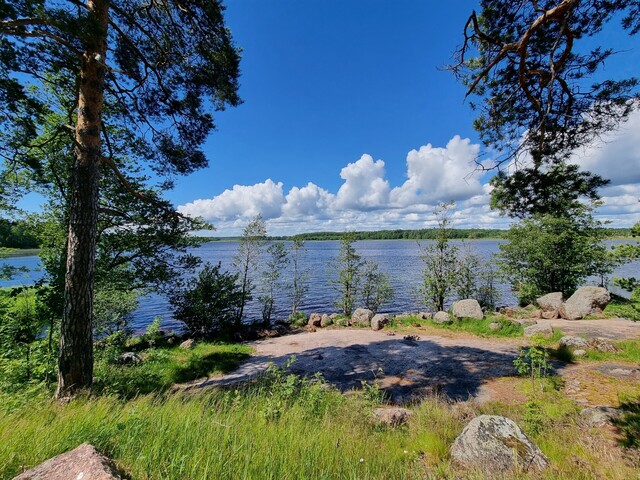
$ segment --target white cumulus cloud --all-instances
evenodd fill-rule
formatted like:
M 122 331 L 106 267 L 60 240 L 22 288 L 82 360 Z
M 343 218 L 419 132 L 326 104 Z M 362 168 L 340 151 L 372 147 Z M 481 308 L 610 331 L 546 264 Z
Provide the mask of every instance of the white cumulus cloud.
M 436 203 L 441 201 L 460 200 L 482 193 L 483 189 L 479 179 L 480 175 L 475 170 L 474 162 L 479 152 L 479 145 L 471 143 L 469 139 L 464 139 L 456 135 L 448 143 L 445 148 L 433 147 L 430 143 L 417 150 L 410 151 L 407 156 L 407 179 L 402 186 L 396 187 L 390 193 L 391 204 L 403 207 L 419 203 Z
M 332 194 L 311 182 L 301 188 L 293 186 L 286 197 L 286 202 L 283 208 L 283 215 L 290 218 L 303 217 L 324 217 L 336 197 Z
M 264 182 L 249 186 L 235 184 L 231 190 L 227 189 L 219 195 L 209 199 L 199 199 L 181 206 L 178 209 L 181 213 L 195 217 L 202 217 L 206 220 L 245 218 L 250 218 L 260 214 L 266 219 L 275 218 L 281 215 L 285 201 L 282 182 L 275 183 L 270 178 Z
M 387 206 L 389 195 L 389 185 L 388 181 L 384 179 L 385 174 L 384 161 L 380 160 L 374 161 L 370 155 L 364 154 L 360 159 L 353 163 L 350 163 L 340 171 L 340 175 L 345 181 L 338 191 L 336 199 L 336 207 L 344 209 L 351 209 L 362 210 L 377 208 Z

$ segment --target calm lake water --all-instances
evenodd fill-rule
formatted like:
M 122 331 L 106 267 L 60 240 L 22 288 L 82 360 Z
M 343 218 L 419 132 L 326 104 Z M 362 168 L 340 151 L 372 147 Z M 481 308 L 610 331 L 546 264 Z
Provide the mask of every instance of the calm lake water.
M 373 260 L 379 264 L 380 270 L 388 273 L 394 290 L 394 299 L 382 309 L 388 312 L 414 311 L 425 308 L 416 301 L 415 292 L 421 281 L 422 267 L 419 247 L 417 241 L 391 240 L 380 241 L 359 241 L 355 243 L 357 251 L 363 258 Z M 311 241 L 306 243 L 306 249 L 301 262 L 308 271 L 309 279 L 309 290 L 301 309 L 309 313 L 316 311 L 329 313 L 337 310 L 333 306 L 337 294 L 330 282 L 332 274 L 328 265 L 331 260 L 336 257 L 339 249 L 339 241 Z M 150 294 L 140 299 L 139 308 L 134 312 L 132 324 L 135 331 L 142 331 L 157 315 L 163 318 L 162 326 L 166 329 L 181 329 L 181 324 L 173 319 L 169 305 L 165 297 L 155 294 Z M 214 263 L 221 262 L 223 269 L 232 270 L 232 260 L 238 248 L 238 242 L 212 242 L 203 245 L 192 252 L 206 261 Z M 10 281 L 0 281 L 0 286 L 29 285 L 43 276 L 38 256 L 4 258 L 0 262 L 29 268 L 29 273 L 19 275 Z M 492 240 L 473 240 L 468 242 L 479 255 L 487 259 L 499 251 L 498 245 L 502 241 Z M 290 310 L 290 302 L 287 289 L 283 287 L 276 301 L 275 317 L 286 317 Z M 619 276 L 640 276 L 640 260 L 620 267 L 613 275 Z M 508 284 L 498 284 L 501 295 L 499 304 L 509 305 L 517 303 Z M 251 319 L 258 319 L 261 315 L 259 306 L 255 300 L 247 306 L 247 316 Z M 607 245 L 616 245 L 627 241 L 608 240 Z M 430 243 L 424 240 L 423 245 Z M 285 282 L 288 277 L 285 272 Z

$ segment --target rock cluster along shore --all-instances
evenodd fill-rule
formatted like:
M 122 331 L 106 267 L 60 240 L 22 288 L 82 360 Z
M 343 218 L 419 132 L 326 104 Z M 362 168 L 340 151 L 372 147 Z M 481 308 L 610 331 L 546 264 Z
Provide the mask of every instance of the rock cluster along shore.
M 499 312 L 512 322 L 522 325 L 525 329 L 525 336 L 529 337 L 538 335 L 551 336 L 553 332 L 550 323 L 543 321 L 561 318 L 572 320 L 576 320 L 584 318 L 590 315 L 600 315 L 611 299 L 609 292 L 605 288 L 592 286 L 580 287 L 570 298 L 565 301 L 562 292 L 552 292 L 536 299 L 537 310 L 534 305 L 523 309 L 508 307 L 501 308 Z M 344 318 L 336 314 L 329 315 L 318 313 L 311 313 L 307 324 L 309 328 L 324 327 L 332 325 L 370 327 L 374 330 L 380 330 L 394 318 L 398 320 L 413 318 L 418 320 L 427 319 L 439 324 L 449 324 L 456 320 L 467 319 L 480 320 L 484 319 L 484 313 L 478 301 L 474 299 L 463 299 L 453 303 L 449 311 L 400 313 L 395 315 L 383 314 L 375 314 L 370 309 L 359 308 L 354 311 L 350 318 Z M 488 327 L 495 331 L 503 327 L 499 322 L 494 322 Z
M 562 318 L 568 320 L 578 320 L 590 315 L 594 315 L 601 314 L 611 300 L 609 292 L 604 287 L 587 286 L 579 288 L 571 297 L 565 301 L 562 292 L 552 292 L 536 299 L 537 304 L 541 310 L 540 313 L 541 318 L 548 319 Z

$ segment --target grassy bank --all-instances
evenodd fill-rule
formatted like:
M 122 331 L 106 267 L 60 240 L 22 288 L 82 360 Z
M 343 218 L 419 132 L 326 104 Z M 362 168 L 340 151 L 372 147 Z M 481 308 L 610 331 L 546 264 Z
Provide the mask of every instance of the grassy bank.
M 467 422 L 476 415 L 484 413 L 505 415 L 517 421 L 550 458 L 553 465 L 542 475 L 520 475 L 516 478 L 573 479 L 633 479 L 636 471 L 624 462 L 624 451 L 604 433 L 594 430 L 588 434 L 579 426 L 577 406 L 552 388 L 539 396 L 541 410 L 534 419 L 524 406 L 495 403 L 478 406 L 471 403 L 449 403 L 435 397 L 413 408 L 414 414 L 408 426 L 396 429 L 377 425 L 373 420 L 372 412 L 375 405 L 360 395 L 345 396 L 316 382 L 302 382 L 297 378 L 276 371 L 261 383 L 242 390 L 217 390 L 189 395 L 147 395 L 126 401 L 113 396 L 79 399 L 67 405 L 30 399 L 13 411 L 0 410 L 0 478 L 10 478 L 26 467 L 35 465 L 52 456 L 89 442 L 108 455 L 133 479 L 278 479 L 361 478 L 365 479 L 470 478 L 489 478 L 480 472 L 464 471 L 452 464 L 448 453 L 449 447 Z M 525 392 L 529 382 L 515 379 Z

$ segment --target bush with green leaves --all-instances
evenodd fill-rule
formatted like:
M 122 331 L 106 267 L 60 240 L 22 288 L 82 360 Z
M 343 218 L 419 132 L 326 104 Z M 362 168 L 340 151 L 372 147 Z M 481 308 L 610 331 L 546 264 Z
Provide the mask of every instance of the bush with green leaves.
M 22 388 L 29 383 L 49 382 L 55 379 L 57 349 L 57 345 L 46 331 L 47 322 L 39 312 L 35 288 L 20 288 L 0 289 L 0 390 L 14 390 Z
M 232 274 L 221 269 L 221 264 L 214 265 L 207 262 L 197 276 L 182 282 L 174 292 L 169 295 L 169 300 L 173 308 L 175 318 L 184 323 L 189 334 L 196 337 L 210 338 L 215 337 L 230 337 L 240 329 L 239 311 L 243 304 L 243 293 L 241 288 L 238 284 L 238 274 Z
M 262 273 L 261 294 L 259 299 L 262 304 L 262 324 L 266 327 L 270 324 L 274 309 L 277 295 L 282 286 L 282 274 L 284 269 L 289 262 L 288 251 L 286 250 L 284 242 L 276 242 L 270 244 L 266 250 L 267 257 L 265 263 L 265 269 Z
M 500 252 L 497 257 L 499 268 L 510 281 L 521 304 L 531 303 L 536 297 L 552 292 L 563 292 L 566 297 L 571 295 L 586 278 L 593 275 L 603 277 L 612 271 L 614 263 L 607 261 L 608 255 L 603 241 L 604 233 L 600 223 L 593 219 L 589 210 L 586 208 L 572 217 L 557 217 L 546 215 L 525 219 L 511 227 L 506 235 L 509 243 L 499 244 Z
M 393 297 L 393 289 L 390 283 L 389 277 L 387 273 L 378 270 L 379 266 L 376 262 L 370 260 L 366 260 L 361 275 L 361 281 L 360 296 L 363 307 L 368 309 L 375 313 L 378 312 L 381 306 L 391 301 Z
M 129 322 L 132 314 L 138 306 L 138 291 L 133 289 L 129 290 L 121 290 L 109 288 L 101 288 L 96 290 L 94 299 L 93 318 L 93 322 L 94 338 L 102 338 L 110 335 L 118 331 L 130 332 Z

